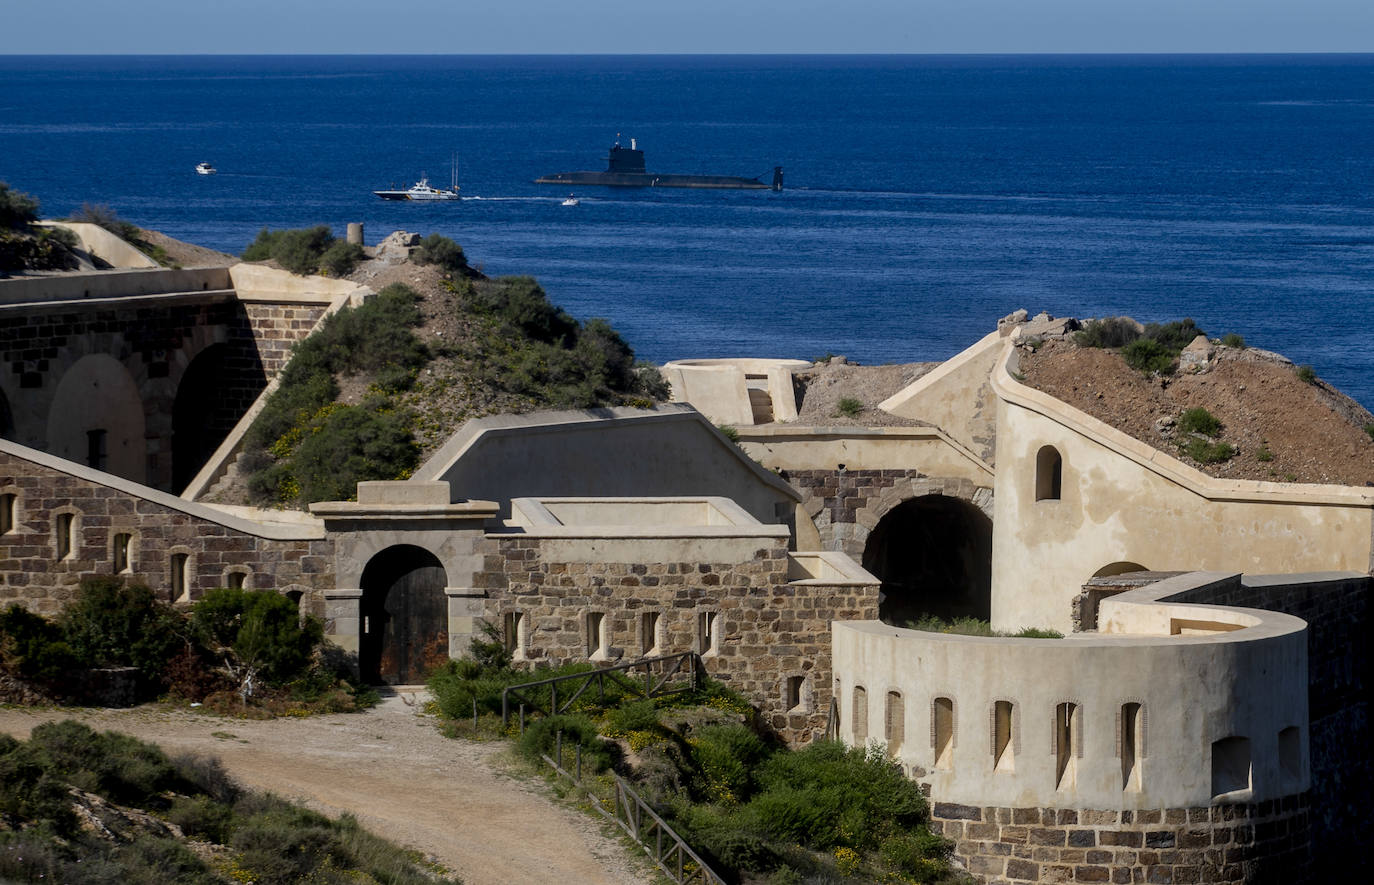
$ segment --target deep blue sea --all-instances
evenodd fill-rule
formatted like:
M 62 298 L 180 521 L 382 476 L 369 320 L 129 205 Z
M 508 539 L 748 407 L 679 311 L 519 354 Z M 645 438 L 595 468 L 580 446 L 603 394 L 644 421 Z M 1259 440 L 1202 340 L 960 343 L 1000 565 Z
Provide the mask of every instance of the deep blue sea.
M 1123 314 L 1157 322 L 1190 316 L 1212 335 L 1239 332 L 1253 345 L 1279 350 L 1374 408 L 1374 55 L 1276 56 L 0 57 L 0 179 L 39 198 L 46 215 L 61 217 L 86 202 L 106 204 L 137 224 L 222 250 L 240 252 L 261 229 L 364 221 L 369 244 L 395 229 L 448 234 L 489 274 L 534 274 L 556 301 L 580 317 L 606 316 L 648 360 L 749 354 L 809 358 L 832 351 L 867 363 L 945 359 L 1018 307 L 1076 316 Z M 584 189 L 578 208 L 561 207 L 565 192 L 531 183 L 542 173 L 597 168 L 617 133 L 646 151 L 649 171 L 770 176 L 773 165 L 785 166 L 783 193 Z M 370 191 L 428 176 L 446 184 L 454 151 L 465 200 L 457 204 L 384 204 Z M 215 177 L 193 174 L 202 159 L 219 167 Z

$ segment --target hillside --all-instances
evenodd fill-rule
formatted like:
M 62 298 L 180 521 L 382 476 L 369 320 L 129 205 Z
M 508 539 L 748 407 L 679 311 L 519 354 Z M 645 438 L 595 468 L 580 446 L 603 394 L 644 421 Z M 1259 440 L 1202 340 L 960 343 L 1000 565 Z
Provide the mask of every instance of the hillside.
M 297 346 L 276 390 L 250 429 L 234 476 L 207 498 L 219 502 L 302 506 L 314 501 L 352 498 L 357 481 L 405 478 L 470 418 L 551 408 L 587 408 L 618 405 L 649 407 L 668 396 L 658 369 L 636 363 L 632 349 L 604 319 L 578 320 L 553 304 L 530 277 L 489 278 L 468 265 L 459 246 L 442 236 L 394 233 L 375 248 L 364 250 L 333 239 L 326 228 L 262 234 L 246 254 L 292 267 L 332 269 L 378 293 L 368 304 L 339 311 Z
M 1038 348 L 1022 347 L 1020 369 L 1026 383 L 1065 402 L 1151 446 L 1179 457 L 1214 476 L 1235 479 L 1374 486 L 1374 414 L 1319 379 L 1305 380 L 1290 360 L 1265 350 L 1211 344 L 1209 358 L 1198 369 L 1147 375 L 1128 366 L 1118 350 L 1078 346 L 1071 337 L 1045 339 Z M 1205 465 L 1180 454 L 1180 444 L 1190 437 L 1177 426 L 1183 411 L 1201 406 L 1223 425 L 1215 439 L 1236 448 L 1233 457 Z

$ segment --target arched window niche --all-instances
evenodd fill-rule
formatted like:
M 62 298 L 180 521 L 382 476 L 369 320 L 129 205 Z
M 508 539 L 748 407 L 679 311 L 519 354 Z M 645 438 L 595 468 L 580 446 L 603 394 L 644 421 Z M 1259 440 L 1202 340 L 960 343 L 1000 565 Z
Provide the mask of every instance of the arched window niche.
M 1061 454 L 1055 447 L 1047 445 L 1040 448 L 1036 457 L 1036 476 L 1035 495 L 1036 501 L 1060 500 L 1062 495 L 1063 461 Z

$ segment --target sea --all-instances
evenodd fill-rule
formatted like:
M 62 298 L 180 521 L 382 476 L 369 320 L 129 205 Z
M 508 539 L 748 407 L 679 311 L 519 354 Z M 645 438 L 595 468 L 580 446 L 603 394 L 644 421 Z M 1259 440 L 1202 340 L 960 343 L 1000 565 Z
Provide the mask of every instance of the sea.
M 87 203 L 105 205 L 140 226 L 228 252 L 241 253 L 260 230 L 363 222 L 369 244 L 396 230 L 449 235 L 487 275 L 534 275 L 554 300 L 579 318 L 607 317 L 645 359 L 740 356 L 814 358 L 832 353 L 865 363 L 941 360 L 969 345 L 1015 309 L 1077 317 L 1124 315 L 1160 323 L 1189 316 L 1212 336 L 1238 332 L 1250 345 L 1279 351 L 1374 408 L 1374 55 L 768 56 L 0 56 L 0 180 L 39 199 L 45 216 L 64 217 Z M 583 188 L 577 206 L 562 206 L 567 190 L 532 183 L 543 173 L 602 169 L 608 147 L 635 139 L 651 171 L 762 177 L 784 167 L 783 192 Z M 371 191 L 427 178 L 446 187 L 455 157 L 462 201 L 432 204 L 383 202 Z M 218 167 L 214 177 L 193 172 L 202 160 Z

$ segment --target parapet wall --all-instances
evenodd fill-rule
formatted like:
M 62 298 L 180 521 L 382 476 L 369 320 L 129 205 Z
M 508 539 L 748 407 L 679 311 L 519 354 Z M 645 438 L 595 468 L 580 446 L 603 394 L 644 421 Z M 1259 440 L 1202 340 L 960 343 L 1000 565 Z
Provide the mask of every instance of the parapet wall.
M 581 660 L 627 662 L 642 657 L 698 650 L 708 671 L 759 706 L 768 724 L 794 745 L 822 735 L 830 703 L 830 618 L 876 618 L 878 583 L 846 558 L 828 553 L 789 559 L 786 527 L 756 525 L 742 530 L 723 527 L 576 528 L 535 526 L 522 533 L 489 534 L 483 546 L 487 564 L 479 580 L 487 595 L 487 621 L 515 630 L 516 659 L 557 665 Z
M 318 520 L 301 519 L 292 524 L 278 524 L 226 513 L 0 440 L 0 505 L 8 506 L 7 531 L 0 535 L 0 602 L 16 603 L 45 614 L 53 614 L 73 599 L 80 580 L 91 576 L 118 575 L 147 584 L 168 601 L 195 600 L 206 590 L 241 580 L 244 587 L 302 594 L 302 609 L 323 615 L 323 591 L 333 585 L 332 546 Z
M 1308 791 L 1307 635 L 1302 620 L 1285 614 L 1200 603 L 1240 591 L 1240 575 L 1197 573 L 1170 578 L 1102 602 L 1103 633 L 1076 634 L 1057 640 L 960 636 L 900 629 L 876 623 L 834 623 L 833 662 L 842 738 L 855 746 L 877 740 L 929 792 L 960 854 L 985 881 L 1134 881 L 1150 867 L 1162 867 L 1150 881 L 1256 881 L 1250 859 L 1261 857 L 1307 862 L 1306 804 L 1293 799 Z M 1222 846 L 1227 840 L 1242 842 L 1245 850 L 1228 854 L 1151 854 Z M 1237 819 L 1275 822 L 1274 829 L 1244 830 Z M 1091 831 L 1064 829 L 1084 816 L 1095 822 Z M 1215 878 L 1161 878 L 1200 875 L 1205 866 Z M 1155 826 L 1169 819 L 1188 828 Z

